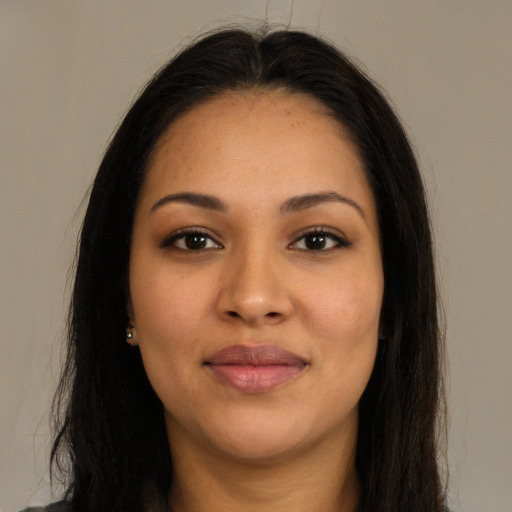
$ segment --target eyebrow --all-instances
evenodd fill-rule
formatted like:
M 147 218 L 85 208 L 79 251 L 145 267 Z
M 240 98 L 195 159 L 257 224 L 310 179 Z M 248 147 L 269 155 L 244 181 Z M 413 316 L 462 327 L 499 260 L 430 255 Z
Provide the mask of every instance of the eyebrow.
M 327 191 L 311 194 L 306 194 L 292 197 L 284 202 L 280 207 L 280 211 L 283 213 L 297 212 L 312 208 L 326 202 L 337 202 L 346 204 L 352 207 L 366 220 L 365 213 L 359 204 L 355 201 L 334 191 Z M 169 203 L 176 202 L 189 204 L 195 206 L 212 210 L 224 212 L 228 210 L 228 206 L 215 196 L 211 195 L 187 192 L 166 195 L 155 202 L 150 211 L 151 212 Z
M 365 214 L 361 206 L 355 201 L 334 191 L 326 191 L 312 194 L 308 194 L 292 197 L 282 204 L 280 210 L 284 213 L 301 211 L 307 209 L 315 207 L 326 202 L 339 202 L 351 206 L 366 220 Z
M 212 210 L 223 211 L 227 211 L 227 207 L 221 200 L 214 196 L 210 195 L 200 194 L 188 192 L 184 192 L 182 193 L 170 194 L 163 197 L 155 202 L 150 211 L 152 212 L 164 205 L 173 202 L 180 202 Z

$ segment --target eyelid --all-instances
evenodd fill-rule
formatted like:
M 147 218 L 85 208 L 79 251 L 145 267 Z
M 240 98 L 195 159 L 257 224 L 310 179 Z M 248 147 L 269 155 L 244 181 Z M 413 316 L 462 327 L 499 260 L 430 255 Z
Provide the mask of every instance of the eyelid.
M 336 246 L 328 249 L 319 249 L 315 251 L 314 249 L 296 249 L 308 252 L 328 252 L 334 249 L 352 246 L 352 244 L 343 233 L 336 229 L 321 225 L 311 226 L 303 229 L 294 235 L 293 240 L 289 245 L 290 249 L 302 239 L 308 236 L 317 235 L 321 235 L 327 237 L 336 242 Z
M 172 246 L 175 241 L 188 235 L 199 235 L 204 236 L 212 240 L 219 248 L 223 248 L 223 245 L 218 241 L 218 237 L 209 230 L 203 227 L 199 226 L 186 226 L 188 227 L 183 227 L 173 231 L 173 232 L 166 236 L 159 245 L 162 248 L 167 248 Z M 176 245 L 175 248 L 180 249 Z

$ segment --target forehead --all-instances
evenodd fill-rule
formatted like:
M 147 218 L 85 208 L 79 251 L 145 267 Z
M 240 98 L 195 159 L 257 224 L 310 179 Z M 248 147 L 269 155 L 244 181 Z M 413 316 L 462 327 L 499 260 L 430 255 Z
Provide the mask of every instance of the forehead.
M 199 104 L 172 123 L 156 145 L 151 158 L 143 191 L 154 199 L 160 194 L 192 189 L 196 192 L 226 194 L 235 187 L 242 187 L 247 198 L 259 196 L 263 199 L 275 196 L 302 194 L 319 190 L 336 190 L 343 193 L 350 191 L 358 195 L 372 196 L 357 150 L 344 128 L 321 102 L 306 94 L 274 90 L 223 93 Z
M 237 136 L 250 138 L 256 144 L 272 134 L 284 139 L 287 133 L 300 134 L 305 138 L 313 135 L 317 130 L 310 123 L 317 125 L 320 118 L 323 124 L 329 124 L 336 133 L 346 137 L 343 127 L 334 118 L 326 107 L 312 96 L 301 93 L 292 93 L 282 90 L 250 90 L 246 91 L 228 91 L 207 99 L 190 109 L 171 123 L 158 142 L 153 152 L 153 161 L 170 143 L 178 147 L 185 141 L 189 144 L 199 132 L 211 134 L 207 140 L 200 141 L 202 146 L 213 138 L 228 137 L 235 140 Z

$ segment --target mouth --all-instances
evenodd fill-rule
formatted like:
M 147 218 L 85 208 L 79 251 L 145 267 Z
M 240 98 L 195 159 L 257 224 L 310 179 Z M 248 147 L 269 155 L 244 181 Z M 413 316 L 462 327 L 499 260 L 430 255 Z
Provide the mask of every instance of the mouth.
M 221 350 L 208 358 L 204 366 L 212 372 L 215 377 L 225 384 L 246 393 L 254 394 L 267 392 L 286 382 L 293 380 L 308 366 L 307 361 L 300 357 L 279 347 L 271 345 L 262 345 L 254 346 L 236 345 Z

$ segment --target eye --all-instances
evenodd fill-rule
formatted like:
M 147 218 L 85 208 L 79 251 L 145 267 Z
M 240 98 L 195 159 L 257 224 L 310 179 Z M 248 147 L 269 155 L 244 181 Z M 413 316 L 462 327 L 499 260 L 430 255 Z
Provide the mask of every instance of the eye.
M 212 249 L 218 249 L 222 248 L 222 245 L 212 238 L 209 234 L 202 230 L 198 229 L 182 229 L 177 232 L 175 232 L 161 243 L 161 247 L 172 247 L 186 251 L 200 251 Z
M 350 245 L 350 243 L 339 235 L 337 235 L 324 228 L 315 228 L 305 233 L 304 233 L 290 245 L 290 248 L 305 251 L 327 251 L 341 247 L 346 247 Z

